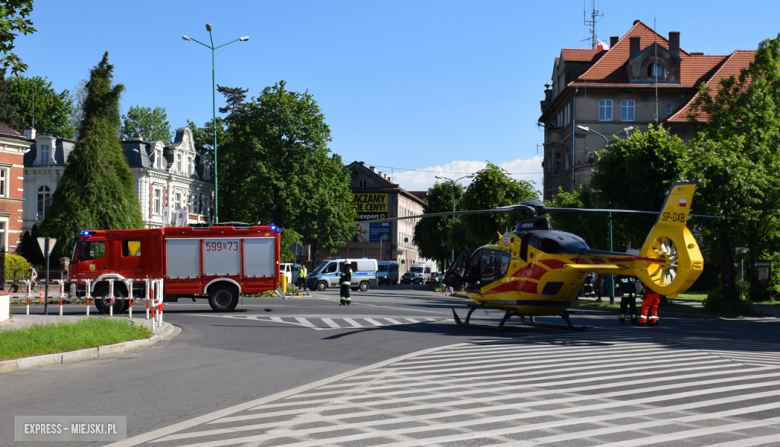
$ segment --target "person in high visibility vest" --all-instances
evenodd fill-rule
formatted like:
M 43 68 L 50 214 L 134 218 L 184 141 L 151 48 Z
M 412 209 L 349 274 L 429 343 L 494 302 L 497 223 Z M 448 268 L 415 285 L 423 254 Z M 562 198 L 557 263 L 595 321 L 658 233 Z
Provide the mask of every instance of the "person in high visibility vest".
M 593 286 L 594 276 L 594 272 L 588 272 L 584 280 L 582 290 L 585 297 L 595 296 L 595 292 Z
M 626 313 L 627 307 L 630 307 L 631 313 L 631 324 L 636 325 L 637 323 L 636 306 L 636 277 L 631 276 L 622 275 L 617 277 L 616 282 L 619 288 L 621 294 L 621 298 L 619 320 L 619 324 L 625 324 Z
M 301 264 L 300 267 L 299 271 L 298 290 L 301 291 L 301 290 L 305 291 L 306 289 L 306 282 L 307 270 L 303 264 Z
M 344 271 L 341 272 L 340 281 L 340 306 L 349 306 L 351 302 L 350 292 L 352 269 L 348 264 L 344 264 Z
M 639 324 L 643 326 L 649 323 L 650 326 L 655 326 L 659 323 L 658 311 L 658 307 L 660 303 L 660 295 L 654 292 L 646 283 L 644 286 L 644 297 Z

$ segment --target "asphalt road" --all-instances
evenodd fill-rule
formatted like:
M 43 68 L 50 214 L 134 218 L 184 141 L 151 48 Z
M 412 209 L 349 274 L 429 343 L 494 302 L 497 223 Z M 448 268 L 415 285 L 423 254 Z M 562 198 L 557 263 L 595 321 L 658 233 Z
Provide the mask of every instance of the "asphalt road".
M 594 326 L 583 332 L 515 325 L 507 331 L 457 327 L 452 320 L 452 306 L 465 318 L 467 301 L 438 294 L 417 286 L 381 286 L 366 293 L 355 292 L 351 307 L 338 306 L 337 291 L 314 292 L 312 298 L 272 299 L 245 299 L 234 313 L 214 314 L 204 301 L 166 304 L 165 320 L 183 329 L 179 335 L 154 347 L 108 359 L 0 374 L 0 445 L 45 445 L 45 443 L 13 443 L 13 417 L 23 415 L 127 415 L 129 440 L 120 445 L 266 445 L 495 445 L 499 444 L 614 445 L 768 445 L 780 443 L 780 322 L 776 319 L 740 319 L 664 318 L 659 328 L 620 326 L 612 313 L 581 310 L 572 318 L 575 323 Z M 501 313 L 476 311 L 471 322 L 496 325 Z M 68 306 L 66 313 L 83 313 L 82 306 Z

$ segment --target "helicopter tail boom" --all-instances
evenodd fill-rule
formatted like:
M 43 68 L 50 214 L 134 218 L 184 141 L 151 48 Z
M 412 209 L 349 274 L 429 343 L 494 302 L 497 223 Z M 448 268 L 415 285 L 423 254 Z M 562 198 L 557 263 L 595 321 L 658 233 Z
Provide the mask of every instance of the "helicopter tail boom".
M 703 260 L 698 244 L 686 224 L 697 181 L 680 181 L 673 184 L 658 218 L 641 249 L 633 266 L 635 275 L 657 293 L 665 295 L 672 298 L 685 291 L 696 281 L 703 269 Z

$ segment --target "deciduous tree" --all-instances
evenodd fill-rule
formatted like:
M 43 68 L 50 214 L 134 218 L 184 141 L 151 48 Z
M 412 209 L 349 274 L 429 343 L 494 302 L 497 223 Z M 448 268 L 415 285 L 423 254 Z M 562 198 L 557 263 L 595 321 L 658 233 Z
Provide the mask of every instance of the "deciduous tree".
M 63 138 L 73 139 L 75 132 L 71 120 L 71 115 L 73 106 L 70 92 L 66 89 L 59 93 L 54 90 L 52 83 L 45 78 L 38 76 L 30 78 L 22 76 L 14 76 L 7 79 L 15 111 L 20 128 L 15 129 L 20 132 L 29 127 L 34 123 L 39 135 L 48 135 Z
M 478 172 L 464 194 L 462 204 L 463 210 L 489 209 L 518 204 L 526 200 L 538 200 L 538 195 L 532 183 L 524 180 L 516 180 L 511 178 L 507 171 L 488 161 L 486 167 Z M 485 214 L 461 215 L 460 220 L 464 223 L 465 235 L 468 239 L 470 248 L 497 241 L 498 233 L 503 233 L 514 228 L 518 216 L 503 214 L 491 213 Z
M 418 248 L 421 257 L 443 261 L 445 266 L 451 261 L 452 249 L 459 251 L 460 247 L 454 246 L 451 234 L 454 219 L 450 216 L 422 218 L 415 226 L 413 241 Z M 442 183 L 436 182 L 428 191 L 426 202 L 423 208 L 425 214 L 452 211 L 454 198 L 456 210 L 460 209 L 460 205 L 464 192 L 464 187 L 457 183 L 453 189 L 453 183 L 447 181 Z
M 36 32 L 32 22 L 29 17 L 33 10 L 33 0 L 4 0 L 0 6 L 0 55 L 2 55 L 2 62 L 5 69 L 10 67 L 13 74 L 18 74 L 26 71 L 27 65 L 13 52 L 15 39 L 19 34 L 26 35 Z
M 113 65 L 109 64 L 107 51 L 98 65 L 92 69 L 87 87 L 88 93 L 85 103 L 83 120 L 79 131 L 80 137 L 69 157 L 59 184 L 52 198 L 52 205 L 40 229 L 42 235 L 58 238 L 59 242 L 55 248 L 56 256 L 70 256 L 69 243 L 79 231 L 87 229 L 119 229 L 143 227 L 142 215 L 134 191 L 134 180 L 121 149 L 116 133 L 120 123 L 119 102 L 124 86 L 120 84 L 112 85 Z
M 166 145 L 170 144 L 172 136 L 171 126 L 167 119 L 167 114 L 165 108 L 159 107 L 152 108 L 150 107 L 132 106 L 122 118 L 123 122 L 121 132 L 125 138 L 131 139 L 140 134 L 145 141 L 161 141 Z

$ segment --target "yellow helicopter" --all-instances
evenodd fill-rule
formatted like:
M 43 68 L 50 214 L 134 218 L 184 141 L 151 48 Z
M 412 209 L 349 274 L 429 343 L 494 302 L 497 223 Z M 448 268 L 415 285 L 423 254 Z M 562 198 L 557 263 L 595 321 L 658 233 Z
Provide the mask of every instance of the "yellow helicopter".
M 457 288 L 463 287 L 474 304 L 463 323 L 453 308 L 454 318 L 459 325 L 468 325 L 472 313 L 477 309 L 500 309 L 505 311 L 499 329 L 513 315 L 518 316 L 522 322 L 530 325 L 585 329 L 571 324 L 569 307 L 577 297 L 588 272 L 634 276 L 658 293 L 672 298 L 690 288 L 703 271 L 703 259 L 697 242 L 686 225 L 697 181 L 680 180 L 672 185 L 660 213 L 647 211 L 578 209 L 546 207 L 542 202 L 531 200 L 517 205 L 488 210 L 474 210 L 451 213 L 434 213 L 408 217 L 414 218 L 461 214 L 490 213 L 515 213 L 523 216 L 514 229 L 500 236 L 498 243 L 483 246 L 470 253 L 468 249 L 463 250 L 445 275 L 444 282 L 449 286 Z M 620 212 L 658 214 L 658 218 L 637 255 L 633 254 L 590 249 L 582 238 L 570 233 L 558 231 L 546 215 L 550 213 L 573 211 Z M 533 319 L 538 316 L 561 316 L 566 322 L 567 326 L 540 324 Z

